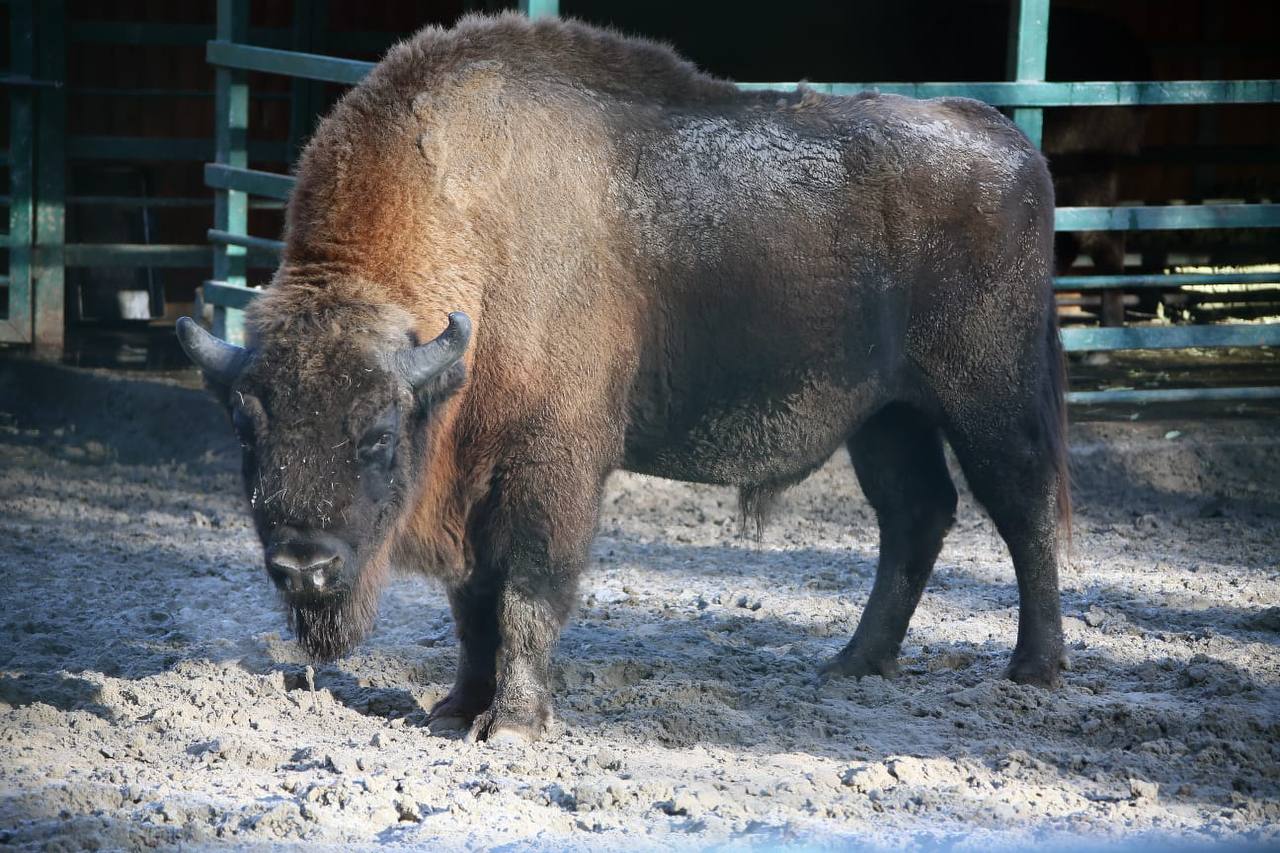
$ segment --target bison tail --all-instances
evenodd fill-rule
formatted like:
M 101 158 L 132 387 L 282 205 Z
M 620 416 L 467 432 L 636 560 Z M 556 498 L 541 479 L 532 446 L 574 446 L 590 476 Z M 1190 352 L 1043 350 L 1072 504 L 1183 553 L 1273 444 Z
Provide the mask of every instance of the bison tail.
M 1045 358 L 1046 381 L 1042 382 L 1042 398 L 1039 405 L 1043 420 L 1043 430 L 1048 439 L 1048 445 L 1057 477 L 1057 508 L 1059 528 L 1069 547 L 1071 540 L 1071 500 L 1066 393 L 1067 383 L 1065 354 L 1061 342 L 1056 307 L 1051 298 L 1046 325 Z

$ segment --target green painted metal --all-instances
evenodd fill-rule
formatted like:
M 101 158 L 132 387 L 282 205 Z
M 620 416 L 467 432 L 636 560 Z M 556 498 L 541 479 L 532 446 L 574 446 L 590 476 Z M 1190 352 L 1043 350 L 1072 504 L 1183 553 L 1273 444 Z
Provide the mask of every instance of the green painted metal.
M 1039 82 L 1045 80 L 1049 18 L 1049 0 L 1019 0 L 1011 9 L 1012 17 L 1010 32 L 1010 76 L 1017 82 Z M 1043 110 L 1036 108 L 1020 108 L 1013 111 L 1014 120 L 1036 147 L 1041 147 L 1043 128 Z
M 63 261 L 63 246 L 65 242 L 66 94 L 62 87 L 40 87 L 36 95 L 36 147 L 35 248 L 32 345 L 43 350 L 60 351 L 65 337 L 65 269 Z M 66 66 L 65 32 L 66 20 L 64 0 L 42 0 L 37 4 L 36 33 L 36 73 L 42 80 L 59 81 L 65 80 Z
M 0 325 L 0 340 L 17 343 L 29 343 L 32 337 L 32 255 L 34 208 L 34 90 L 26 87 L 8 87 L 10 117 L 10 150 L 6 161 L 10 165 L 10 196 L 7 239 L 9 257 L 8 276 L 8 311 Z M 34 20 L 32 0 L 12 0 L 9 6 L 11 72 L 29 74 L 34 71 Z
M 113 160 L 206 161 L 216 155 L 216 140 L 205 138 L 99 136 L 71 135 L 67 139 L 67 155 L 72 159 Z M 285 143 L 257 141 L 249 144 L 249 155 L 256 160 L 275 162 L 288 162 L 288 148 Z
M 1280 386 L 1162 389 L 1122 389 L 1068 392 L 1066 396 L 1068 404 L 1081 406 L 1104 405 L 1137 405 L 1192 402 L 1258 402 L 1280 399 Z
M 1215 204 L 1210 205 L 1123 206 L 1119 207 L 1074 207 L 1058 208 L 1055 214 L 1055 231 L 1137 230 L 1199 229 L 1222 228 L 1280 228 L 1280 204 Z
M 234 69 L 276 74 L 350 85 L 358 83 L 373 67 L 374 63 L 248 45 L 221 39 L 207 43 L 206 58 L 209 63 L 223 69 Z
M 1126 289 L 1169 288 L 1193 285 L 1242 284 L 1257 284 L 1280 283 L 1280 272 L 1270 273 L 1231 273 L 1175 274 L 1085 275 L 1059 276 L 1053 281 L 1056 290 L 1073 291 L 1122 288 Z
M 291 85 L 290 120 L 288 145 L 290 154 L 289 162 L 296 161 L 309 137 L 314 121 L 323 104 L 323 86 L 316 81 L 303 78 L 295 78 Z M 312 0 L 306 3 L 294 2 L 291 49 L 298 52 L 310 52 L 324 44 L 329 5 L 326 0 Z
M 74 42 L 110 44 L 151 44 L 203 46 L 207 41 L 216 37 L 216 27 L 212 25 L 151 22 L 74 21 L 69 24 L 69 40 Z M 252 43 L 275 47 L 287 47 L 291 42 L 291 32 L 285 28 L 256 28 L 250 28 L 248 40 Z M 298 0 L 304 3 L 310 0 Z
M 125 268 L 149 267 L 162 268 L 208 268 L 212 260 L 213 248 L 207 244 L 112 244 L 83 243 L 65 245 L 63 253 L 67 267 L 102 267 Z M 248 265 L 253 268 L 272 269 L 279 263 L 275 253 L 249 250 L 246 257 Z
M 170 244 L 69 244 L 64 247 L 65 266 L 70 267 L 112 267 L 203 268 L 208 266 L 211 260 L 211 249 L 206 245 Z
M 247 168 L 248 106 L 248 76 L 244 70 L 220 67 L 215 72 L 215 142 L 217 163 L 236 168 Z M 239 190 L 221 189 L 215 193 L 215 227 L 224 233 L 247 234 L 247 195 Z M 217 37 L 223 43 L 243 42 L 248 28 L 248 0 L 217 0 Z M 220 245 L 213 252 L 213 279 L 234 286 L 244 287 L 246 283 L 246 248 L 241 246 Z M 214 333 L 237 344 L 243 341 L 243 318 L 240 312 L 233 312 L 221 307 L 214 307 Z
M 230 233 L 216 229 L 209 229 L 206 236 L 210 242 L 219 245 L 238 246 L 251 249 L 256 249 L 269 254 L 277 258 L 283 252 L 285 245 L 283 241 L 251 236 L 250 235 Z
M 295 183 L 295 179 L 291 176 L 250 169 L 232 167 L 219 164 L 210 163 L 205 166 L 204 174 L 206 186 L 221 189 L 232 189 L 280 200 L 287 200 Z
M 519 11 L 533 19 L 559 16 L 559 0 L 519 0 Z
M 233 286 L 217 281 L 208 281 L 202 287 L 202 297 L 204 302 L 218 309 L 239 311 L 247 308 L 260 293 L 259 289 Z
M 1280 345 L 1280 324 L 1261 324 L 1253 324 L 1121 327 L 1069 327 L 1061 330 L 1063 345 L 1069 351 L 1097 351 L 1143 349 L 1171 349 L 1274 346 Z
M 91 207 L 184 208 L 212 207 L 213 203 L 212 195 L 198 196 L 138 196 L 92 195 L 90 196 L 68 196 L 65 201 L 68 207 L 84 206 Z M 250 198 L 250 209 L 282 209 L 283 205 L 279 201 Z M 0 196 L 0 207 L 6 203 L 5 197 Z
M 969 97 L 1000 107 L 1188 105 L 1280 102 L 1280 80 L 1255 79 L 1222 81 L 1162 81 L 1140 82 L 1121 81 L 1049 82 L 852 83 L 803 83 L 805 87 L 825 94 L 850 95 L 871 91 L 918 98 Z M 802 84 L 791 82 L 737 83 L 741 89 L 794 91 Z

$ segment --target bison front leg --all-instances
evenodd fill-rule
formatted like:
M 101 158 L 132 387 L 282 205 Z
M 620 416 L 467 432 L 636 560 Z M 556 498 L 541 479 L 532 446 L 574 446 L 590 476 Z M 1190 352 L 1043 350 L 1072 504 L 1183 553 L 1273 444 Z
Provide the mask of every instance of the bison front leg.
M 427 724 L 433 731 L 454 730 L 470 726 L 475 718 L 490 706 L 496 691 L 496 657 L 499 641 L 497 618 L 498 590 L 492 580 L 474 573 L 467 581 L 449 590 L 449 600 L 454 617 L 459 644 L 459 656 L 455 684 L 448 694 L 432 707 Z
M 496 611 L 499 644 L 496 659 L 496 689 L 491 705 L 474 720 L 468 740 L 511 738 L 529 741 L 539 738 L 552 718 L 551 654 L 576 599 L 578 579 L 586 563 L 589 545 L 596 526 L 603 474 L 560 470 L 557 474 L 538 464 L 525 468 L 527 481 L 502 483 L 496 513 L 488 520 L 484 564 L 501 582 Z

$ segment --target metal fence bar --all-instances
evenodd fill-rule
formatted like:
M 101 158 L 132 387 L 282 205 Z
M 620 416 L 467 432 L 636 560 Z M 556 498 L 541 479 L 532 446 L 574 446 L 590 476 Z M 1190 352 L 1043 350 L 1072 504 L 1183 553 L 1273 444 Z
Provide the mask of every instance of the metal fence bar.
M 103 136 L 91 135 L 72 135 L 67 138 L 67 152 L 70 159 L 117 160 L 207 161 L 216 155 L 215 139 L 203 138 Z M 288 161 L 288 146 L 282 142 L 255 141 L 249 145 L 249 153 L 253 159 L 284 163 Z
M 1049 17 L 1049 0 L 1019 0 L 1012 8 L 1011 34 L 1010 76 L 1017 82 L 1039 82 L 1045 79 Z M 1013 110 L 1013 119 L 1037 148 L 1041 147 L 1043 128 L 1043 109 L 1028 107 Z
M 247 168 L 248 103 L 247 72 L 220 66 L 215 74 L 215 142 L 217 162 L 230 167 Z M 220 189 L 215 192 L 215 227 L 222 232 L 241 234 L 247 233 L 247 195 L 239 190 Z M 239 42 L 245 39 L 248 22 L 248 0 L 217 0 L 217 36 L 223 42 Z M 244 287 L 246 283 L 246 250 L 243 246 L 221 245 L 213 251 L 213 279 L 234 286 Z M 214 334 L 237 343 L 243 340 L 243 316 L 238 312 L 233 314 L 221 307 L 214 307 Z
M 276 74 L 350 85 L 358 83 L 373 68 L 374 63 L 299 52 L 252 46 L 227 40 L 210 41 L 206 48 L 206 58 L 209 63 L 223 69 L 234 69 Z
M 1205 229 L 1216 228 L 1257 228 L 1280 227 L 1280 204 L 1210 204 L 1202 205 L 1125 206 L 1115 207 L 1070 207 L 1058 208 L 1055 213 L 1055 231 L 1139 230 Z
M 204 176 L 206 185 L 220 189 L 232 189 L 280 200 L 287 200 L 295 183 L 295 179 L 291 176 L 212 163 L 205 165 Z
M 1280 386 L 1263 386 L 1257 387 L 1162 389 L 1122 389 L 1068 392 L 1066 396 L 1068 404 L 1077 405 L 1154 404 L 1188 402 L 1250 402 L 1280 400 Z
M 222 282 L 210 281 L 205 283 L 202 289 L 202 297 L 205 303 L 224 310 L 245 310 L 260 293 L 256 288 L 231 286 Z
M 1280 345 L 1280 324 L 1259 324 L 1111 327 L 1069 327 L 1061 330 L 1063 345 L 1069 351 L 1095 351 L 1145 349 L 1170 349 L 1273 346 Z
M 283 252 L 285 245 L 283 241 L 226 232 L 216 229 L 208 229 L 207 234 L 208 240 L 212 243 L 219 245 L 228 245 L 260 250 L 276 258 Z
M 65 242 L 65 158 L 66 94 L 61 86 L 40 87 L 36 96 L 37 112 L 36 143 L 36 197 L 33 320 L 33 343 L 37 348 L 60 352 L 65 336 L 65 272 L 63 260 L 63 246 Z M 65 0 L 40 0 L 36 22 L 36 73 L 42 80 L 62 82 L 65 77 Z
M 849 83 L 754 82 L 737 84 L 741 89 L 794 91 L 800 85 L 821 93 L 840 95 L 853 95 L 868 91 L 922 98 L 951 97 L 969 97 L 1000 107 L 1187 105 L 1256 103 L 1274 103 L 1280 101 L 1280 80 L 1252 79 L 1221 81 L 1147 81 L 1015 82 Z
M 543 17 L 556 17 L 559 13 L 559 0 L 519 0 L 519 11 L 532 19 Z
M 1259 284 L 1280 283 L 1280 272 L 1264 273 L 1144 274 L 1109 275 L 1059 276 L 1054 279 L 1055 290 L 1089 290 L 1119 288 L 1127 289 L 1162 288 L 1201 285 L 1234 284 Z
M 34 196 L 33 177 L 34 127 L 33 88 L 12 85 L 8 90 L 10 115 L 8 163 L 10 167 L 10 199 L 8 215 L 8 311 L 0 325 L 0 340 L 18 343 L 30 343 L 32 334 L 31 295 Z M 34 72 L 33 0 L 12 0 L 9 6 L 11 73 L 30 75 Z

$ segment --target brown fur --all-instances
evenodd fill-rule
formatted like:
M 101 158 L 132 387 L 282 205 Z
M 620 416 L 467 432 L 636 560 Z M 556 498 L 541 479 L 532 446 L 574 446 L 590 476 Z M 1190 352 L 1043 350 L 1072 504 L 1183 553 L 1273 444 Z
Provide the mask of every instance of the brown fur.
M 574 23 L 507 17 L 464 19 L 453 31 L 427 30 L 397 46 L 322 122 L 300 161 L 281 269 L 249 314 L 253 359 L 234 391 L 264 400 L 263 457 L 250 475 L 297 477 L 296 492 L 315 504 L 316 446 L 344 447 L 389 400 L 416 427 L 405 435 L 390 496 L 370 518 L 385 540 L 351 546 L 364 567 L 331 622 L 366 630 L 388 563 L 437 575 L 448 585 L 462 646 L 457 686 L 433 713 L 475 720 L 477 737 L 508 729 L 536 735 L 550 715 L 549 654 L 570 609 L 594 530 L 603 480 L 615 468 L 740 487 L 745 512 L 761 520 L 779 491 L 803 478 L 846 441 L 882 526 L 881 576 L 858 634 L 827 671 L 844 675 L 888 670 L 954 511 L 955 491 L 940 459 L 945 435 L 1014 552 L 1025 612 L 1011 673 L 1022 681 L 1052 682 L 1061 646 L 1053 518 L 1068 518 L 1060 351 L 1049 287 L 1053 194 L 1042 158 L 1002 116 L 975 101 L 739 93 L 730 83 L 707 77 L 663 47 Z M 468 313 L 475 331 L 457 382 L 424 392 L 397 383 L 390 356 L 440 333 L 450 310 Z M 260 521 L 260 530 L 318 524 L 301 504 Z M 369 485 L 341 452 L 326 464 L 356 493 Z M 357 393 L 337 380 L 357 370 L 370 389 Z M 324 656 L 342 651 L 333 644 L 312 644 Z

